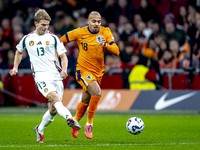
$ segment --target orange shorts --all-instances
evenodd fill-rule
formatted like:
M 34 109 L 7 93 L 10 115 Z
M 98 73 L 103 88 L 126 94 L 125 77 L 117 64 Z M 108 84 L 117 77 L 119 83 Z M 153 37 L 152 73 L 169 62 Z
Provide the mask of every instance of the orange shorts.
M 102 79 L 103 76 L 98 77 L 91 72 L 90 72 L 86 70 L 82 71 L 84 70 L 77 70 L 75 75 L 76 77 L 77 82 L 81 85 L 83 89 L 82 88 L 83 92 L 86 92 L 87 90 L 88 85 L 94 80 L 96 80 L 100 87 Z

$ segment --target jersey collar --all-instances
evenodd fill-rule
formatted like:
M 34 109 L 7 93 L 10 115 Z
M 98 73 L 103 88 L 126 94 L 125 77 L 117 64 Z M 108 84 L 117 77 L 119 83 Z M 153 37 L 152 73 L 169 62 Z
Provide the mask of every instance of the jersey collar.
M 88 31 L 92 34 L 96 34 L 99 33 L 99 29 L 97 32 L 93 32 L 89 29 L 89 25 L 88 27 Z
M 45 34 L 49 33 L 49 30 L 47 30 Z M 35 30 L 32 32 L 36 34 L 36 30 Z M 38 35 L 38 34 L 37 33 L 37 35 Z

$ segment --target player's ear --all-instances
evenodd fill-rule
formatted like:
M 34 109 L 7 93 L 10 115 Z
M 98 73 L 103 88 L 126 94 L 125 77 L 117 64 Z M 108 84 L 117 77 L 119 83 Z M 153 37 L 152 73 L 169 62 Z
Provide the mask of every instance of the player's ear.
M 89 19 L 87 19 L 87 23 L 89 24 Z
M 36 21 L 34 21 L 35 26 L 37 26 L 38 22 Z

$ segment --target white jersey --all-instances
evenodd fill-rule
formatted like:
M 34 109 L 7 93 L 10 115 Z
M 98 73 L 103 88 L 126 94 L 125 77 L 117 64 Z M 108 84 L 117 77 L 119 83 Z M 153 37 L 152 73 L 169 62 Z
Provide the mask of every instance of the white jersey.
M 57 52 L 59 56 L 60 55 L 66 52 L 66 50 L 63 44 L 57 36 L 52 33 L 48 31 L 43 35 L 39 35 L 35 33 L 35 31 L 24 36 L 16 47 L 19 52 L 23 52 L 26 48 L 27 50 L 30 58 L 31 66 L 34 76 L 35 79 L 40 80 L 60 80 L 60 73 L 61 69 L 58 58 L 57 57 Z

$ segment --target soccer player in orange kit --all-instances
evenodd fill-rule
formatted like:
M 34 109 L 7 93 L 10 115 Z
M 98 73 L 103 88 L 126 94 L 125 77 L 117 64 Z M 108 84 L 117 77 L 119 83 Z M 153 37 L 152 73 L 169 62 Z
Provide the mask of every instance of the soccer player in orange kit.
M 87 20 L 89 25 L 81 28 L 78 28 L 68 32 L 60 38 L 64 44 L 72 41 L 76 41 L 79 49 L 79 54 L 76 67 L 76 79 L 78 83 L 82 86 L 82 100 L 78 105 L 76 114 L 74 118 L 79 122 L 84 115 L 88 107 L 87 122 L 84 128 L 85 130 L 85 136 L 90 139 L 92 138 L 93 120 L 94 115 L 97 109 L 98 102 L 100 101 L 101 95 L 101 90 L 100 86 L 102 78 L 104 74 L 105 69 L 104 60 L 104 55 L 106 50 L 115 55 L 119 55 L 119 49 L 114 40 L 114 38 L 109 28 L 101 26 L 101 16 L 97 11 L 92 11 L 89 16 Z M 79 129 L 73 126 L 72 131 L 72 135 L 76 138 L 78 137 L 78 133 Z

